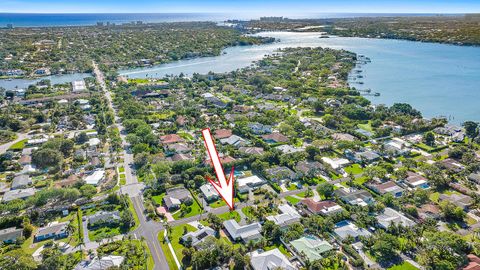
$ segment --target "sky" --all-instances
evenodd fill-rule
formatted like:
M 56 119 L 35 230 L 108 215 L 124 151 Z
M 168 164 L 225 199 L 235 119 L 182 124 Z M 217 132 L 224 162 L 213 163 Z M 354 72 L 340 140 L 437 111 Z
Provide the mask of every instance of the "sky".
M 293 0 L 222 0 L 141 0 L 81 0 L 77 1 L 67 0 L 0 0 L 0 13 L 206 13 L 256 14 L 267 15 L 298 15 L 310 13 L 480 13 L 480 0 Z

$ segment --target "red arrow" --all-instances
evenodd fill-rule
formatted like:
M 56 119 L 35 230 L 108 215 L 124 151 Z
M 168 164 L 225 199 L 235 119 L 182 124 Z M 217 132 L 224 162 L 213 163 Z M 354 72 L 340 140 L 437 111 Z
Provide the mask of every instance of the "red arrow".
M 214 167 L 218 181 L 218 183 L 208 177 L 206 178 L 212 185 L 218 193 L 227 204 L 232 211 L 234 208 L 233 190 L 234 184 L 234 169 L 233 166 L 229 178 L 227 182 L 227 180 L 217 151 L 210 132 L 209 128 L 206 129 L 202 130 L 202 134 L 204 138 L 206 148 L 209 155 L 211 161 Z

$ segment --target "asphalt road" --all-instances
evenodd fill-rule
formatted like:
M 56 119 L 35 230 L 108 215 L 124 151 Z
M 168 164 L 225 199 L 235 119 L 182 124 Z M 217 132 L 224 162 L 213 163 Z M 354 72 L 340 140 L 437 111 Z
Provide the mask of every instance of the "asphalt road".
M 95 62 L 93 62 L 94 72 L 97 80 L 107 100 L 109 108 L 113 110 L 115 117 L 115 122 L 120 131 L 123 149 L 124 161 L 123 167 L 125 168 L 126 185 L 122 186 L 120 190 L 121 193 L 126 194 L 131 198 L 136 214 L 138 217 L 140 222 L 139 227 L 131 233 L 138 238 L 144 238 L 148 246 L 154 261 L 154 270 L 168 270 L 169 267 L 164 253 L 157 238 L 158 233 L 163 229 L 162 225 L 151 221 L 147 221 L 144 212 L 145 212 L 142 195 L 143 183 L 139 183 L 136 176 L 131 169 L 131 164 L 133 164 L 133 155 L 127 151 L 128 145 L 126 141 L 126 137 L 123 131 L 123 127 L 120 123 L 118 113 L 113 106 L 113 102 L 110 91 L 107 88 L 105 83 L 104 76 Z

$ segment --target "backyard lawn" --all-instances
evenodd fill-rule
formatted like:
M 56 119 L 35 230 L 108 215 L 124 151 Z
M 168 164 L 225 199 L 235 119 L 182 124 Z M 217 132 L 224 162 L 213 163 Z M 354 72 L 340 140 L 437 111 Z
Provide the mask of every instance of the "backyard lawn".
M 291 196 L 287 196 L 287 197 L 284 198 L 293 205 L 295 205 L 302 200 L 299 199 Z
M 355 175 L 363 173 L 363 167 L 362 169 L 361 165 L 357 164 L 353 164 L 349 166 L 344 169 L 345 171 L 345 172 L 354 174 Z

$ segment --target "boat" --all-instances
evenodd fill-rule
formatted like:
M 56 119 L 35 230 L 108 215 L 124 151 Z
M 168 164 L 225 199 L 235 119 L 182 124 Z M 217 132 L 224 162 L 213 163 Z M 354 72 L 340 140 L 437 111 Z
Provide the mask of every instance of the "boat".
M 375 91 L 374 96 L 380 96 L 380 93 L 376 92 Z

